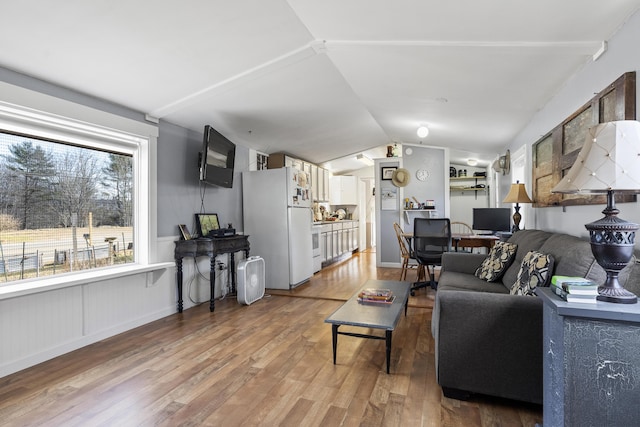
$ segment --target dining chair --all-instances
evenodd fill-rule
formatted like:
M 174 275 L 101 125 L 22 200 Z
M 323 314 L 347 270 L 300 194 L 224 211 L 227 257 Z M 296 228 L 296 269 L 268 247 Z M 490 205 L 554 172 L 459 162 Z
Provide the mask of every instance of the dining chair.
M 455 222 L 451 222 L 451 229 L 452 235 L 473 235 L 474 233 L 472 227 L 466 223 L 458 221 L 453 221 Z M 456 245 L 456 251 L 459 251 L 459 249 L 463 249 L 463 252 L 472 252 L 474 248 Z
M 451 230 L 452 234 L 468 234 L 473 235 L 474 233 L 472 227 L 468 224 L 464 222 L 458 221 L 454 221 L 452 222 L 451 223 Z
M 402 260 L 401 269 L 400 280 L 402 281 L 406 280 L 407 272 L 409 268 L 416 268 L 417 270 L 418 281 L 422 279 L 424 275 L 424 268 L 422 264 L 414 264 L 410 263 L 411 259 L 416 260 L 412 253 L 411 246 L 403 234 L 405 233 L 402 228 L 399 224 L 394 222 L 393 226 L 396 234 L 400 250 Z

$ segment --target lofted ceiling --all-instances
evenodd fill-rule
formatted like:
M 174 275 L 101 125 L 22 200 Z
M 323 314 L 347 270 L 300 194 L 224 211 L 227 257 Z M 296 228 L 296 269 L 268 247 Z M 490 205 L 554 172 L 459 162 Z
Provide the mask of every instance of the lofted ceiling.
M 604 44 L 640 6 L 640 0 L 539 0 L 526 2 L 509 0 L 453 0 L 448 2 L 428 0 L 233 0 L 134 1 L 108 0 L 46 2 L 35 0 L 3 3 L 0 31 L 0 66 L 128 107 L 201 133 L 207 123 L 235 142 L 268 154 L 281 151 L 315 163 L 330 162 L 336 172 L 356 168 L 355 155 L 364 152 L 371 157 L 384 157 L 384 145 L 404 143 L 451 147 L 454 159 L 477 158 L 487 164 L 505 149 L 538 110 L 544 106 L 570 77 L 603 48 Z M 427 125 L 431 132 L 422 142 L 415 133 L 419 125 Z

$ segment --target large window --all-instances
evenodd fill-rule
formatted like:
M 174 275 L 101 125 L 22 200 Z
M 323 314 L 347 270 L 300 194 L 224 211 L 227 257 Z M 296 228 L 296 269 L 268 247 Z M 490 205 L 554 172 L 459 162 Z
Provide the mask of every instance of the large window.
M 134 258 L 133 225 L 133 167 L 131 154 L 104 151 L 0 131 L 0 203 L 0 283 L 133 262 Z
M 92 109 L 67 101 L 33 93 L 0 82 L 4 100 L 0 100 L 0 224 L 0 286 L 20 284 L 20 290 L 74 282 L 67 276 L 75 274 L 85 283 L 112 274 L 121 274 L 123 268 L 133 272 L 150 265 L 153 258 L 151 241 L 155 227 L 155 170 L 153 162 L 158 131 L 157 126 Z

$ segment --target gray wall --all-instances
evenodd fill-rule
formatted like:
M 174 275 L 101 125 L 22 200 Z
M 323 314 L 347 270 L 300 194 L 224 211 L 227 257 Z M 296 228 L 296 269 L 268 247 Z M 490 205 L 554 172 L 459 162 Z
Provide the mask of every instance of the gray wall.
M 248 170 L 249 158 L 249 149 L 236 145 L 236 155 L 233 188 L 229 189 L 199 183 L 198 154 L 202 149 L 203 132 L 196 132 L 162 121 L 159 128 L 158 154 L 158 237 L 178 235 L 177 224 L 186 224 L 191 232 L 195 232 L 194 213 L 217 213 L 222 226 L 231 223 L 235 229 L 242 232 L 242 193 L 241 172 Z M 201 193 L 204 195 L 201 208 Z M 215 129 L 215 123 L 205 123 L 212 125 Z
M 380 161 L 376 160 L 376 196 L 377 230 L 377 240 L 376 253 L 378 266 L 384 265 L 390 263 L 394 264 L 400 262 L 400 256 L 398 244 L 393 225 L 394 222 L 400 222 L 400 206 L 401 192 L 399 188 L 393 186 L 390 180 L 381 181 L 380 171 L 382 167 L 399 167 L 400 163 L 399 158 L 388 158 Z M 396 192 L 397 198 L 394 209 L 381 209 L 381 197 L 385 191 L 391 191 Z
M 378 266 L 391 266 L 400 262 L 400 256 L 397 240 L 393 226 L 393 222 L 397 222 L 408 232 L 413 232 L 413 223 L 407 225 L 404 213 L 404 198 L 415 198 L 422 203 L 428 200 L 434 200 L 439 217 L 447 217 L 449 213 L 447 196 L 446 191 L 448 171 L 448 153 L 446 149 L 415 145 L 403 145 L 403 158 L 388 158 L 376 160 L 376 211 L 378 216 L 377 221 L 377 237 L 376 258 Z M 405 187 L 397 188 L 389 181 L 381 181 L 380 168 L 389 167 L 402 167 L 408 170 L 410 177 L 409 182 Z M 397 197 L 396 205 L 394 210 L 381 210 L 381 195 L 386 190 L 396 191 Z M 430 173 L 429 178 L 424 181 L 416 179 L 416 172 L 420 169 L 427 169 Z M 411 154 L 407 154 L 407 148 L 411 148 Z M 423 213 L 413 213 L 423 217 Z
M 427 200 L 434 200 L 439 217 L 443 218 L 447 217 L 445 198 L 446 198 L 445 169 L 445 150 L 426 146 L 410 145 L 405 144 L 403 147 L 403 167 L 409 171 L 411 176 L 410 180 L 407 186 L 403 188 L 403 197 L 412 199 L 414 197 L 423 203 Z M 416 178 L 416 172 L 422 169 L 427 170 L 430 174 L 429 178 L 422 182 Z M 407 149 L 411 149 L 411 154 L 407 154 Z M 446 164 L 446 170 L 448 171 L 450 167 Z
M 556 96 L 542 108 L 515 139 L 510 147 L 512 153 L 525 144 L 529 156 L 526 173 L 531 177 L 531 145 L 573 113 L 597 93 L 626 72 L 640 70 L 640 56 L 638 48 L 638 40 L 640 40 L 640 12 L 636 12 L 629 20 L 608 42 L 608 50 L 595 62 L 589 59 L 583 68 L 561 88 Z M 583 225 L 600 218 L 604 205 L 590 205 L 586 206 L 553 207 L 532 209 L 535 228 L 566 233 L 587 238 L 588 234 Z M 640 222 L 640 206 L 636 203 L 617 204 L 622 218 L 636 223 Z M 505 196 L 511 182 L 510 175 L 500 176 L 500 188 Z M 637 84 L 636 115 L 638 114 L 638 101 L 640 101 L 640 84 Z M 636 248 L 640 243 L 637 239 Z M 524 77 L 522 84 L 526 84 Z

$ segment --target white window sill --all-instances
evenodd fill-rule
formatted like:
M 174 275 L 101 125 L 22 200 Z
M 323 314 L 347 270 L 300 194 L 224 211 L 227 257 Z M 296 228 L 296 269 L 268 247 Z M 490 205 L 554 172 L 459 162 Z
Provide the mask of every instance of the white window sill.
M 133 264 L 120 267 L 113 267 L 91 270 L 84 272 L 66 274 L 29 281 L 24 281 L 20 283 L 4 285 L 0 284 L 0 300 L 7 299 L 64 288 L 92 283 L 149 272 L 171 268 L 176 266 L 173 262 L 164 262 L 153 264 L 143 265 Z

